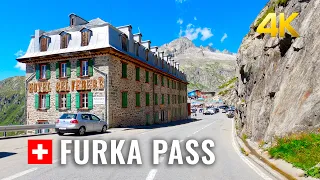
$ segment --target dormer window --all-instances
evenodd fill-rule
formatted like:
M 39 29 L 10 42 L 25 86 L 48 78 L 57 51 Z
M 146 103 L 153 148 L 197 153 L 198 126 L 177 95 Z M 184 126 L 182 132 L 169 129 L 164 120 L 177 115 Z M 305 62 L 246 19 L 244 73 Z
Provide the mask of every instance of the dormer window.
M 84 28 L 81 30 L 80 29 L 81 35 L 81 46 L 88 46 L 89 44 L 92 33 L 92 31 L 88 29 Z
M 127 46 L 128 42 L 128 38 L 126 34 L 122 34 L 121 37 L 121 41 L 122 49 L 127 52 L 127 48 L 128 50 Z
M 60 35 L 60 43 L 61 41 L 60 45 L 60 49 L 64 49 L 68 47 L 68 45 L 71 35 L 70 34 L 65 32 L 61 32 Z
M 149 50 L 147 48 L 145 52 L 145 58 L 147 62 L 148 60 L 149 54 Z
M 135 55 L 138 56 L 139 56 L 139 50 L 140 44 L 137 42 L 136 41 L 135 47 L 136 47 L 135 51 Z
M 40 51 L 42 52 L 47 51 L 50 41 L 50 37 L 42 35 L 42 37 L 41 35 L 39 42 L 40 40 Z

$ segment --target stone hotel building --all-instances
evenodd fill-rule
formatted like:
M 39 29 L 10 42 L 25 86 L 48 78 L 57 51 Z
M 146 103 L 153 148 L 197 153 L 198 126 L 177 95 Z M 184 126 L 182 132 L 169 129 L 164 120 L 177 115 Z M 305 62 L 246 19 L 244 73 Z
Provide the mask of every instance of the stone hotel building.
M 36 124 L 53 123 L 64 113 L 89 112 L 107 121 L 111 127 L 121 127 L 133 125 L 144 125 L 181 120 L 188 118 L 187 105 L 187 86 L 186 75 L 179 70 L 179 65 L 168 57 L 164 57 L 163 52 L 158 52 L 158 47 L 151 47 L 151 41 L 142 41 L 142 34 L 132 34 L 132 26 L 115 27 L 99 18 L 88 21 L 72 13 L 69 17 L 69 26 L 64 28 L 51 31 L 36 30 L 32 37 L 27 51 L 25 55 L 16 60 L 22 63 L 26 63 L 26 85 L 27 91 L 26 106 L 27 124 Z

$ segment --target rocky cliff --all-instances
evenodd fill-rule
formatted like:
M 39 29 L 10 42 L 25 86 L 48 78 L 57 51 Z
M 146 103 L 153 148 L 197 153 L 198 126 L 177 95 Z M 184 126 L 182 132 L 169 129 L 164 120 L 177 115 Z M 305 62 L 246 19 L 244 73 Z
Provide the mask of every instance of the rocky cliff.
M 0 81 L 0 125 L 11 125 L 24 124 L 25 122 L 24 109 L 25 111 L 25 77 L 18 76 L 16 77 L 8 78 L 2 81 Z
M 270 141 L 275 136 L 282 136 L 293 132 L 308 131 L 317 131 L 320 127 L 320 0 L 271 0 L 265 7 L 252 25 L 248 34 L 243 40 L 238 52 L 236 73 L 237 71 L 238 81 L 236 91 L 240 102 L 244 102 L 243 105 L 237 104 L 240 110 L 237 121 L 241 132 L 246 134 L 254 140 L 261 140 Z M 292 12 L 299 12 L 299 15 L 291 24 L 300 35 L 298 38 L 293 38 L 288 34 L 283 38 L 273 38 L 266 34 L 260 35 L 254 31 L 258 25 L 268 12 L 284 12 L 287 18 Z
M 218 86 L 224 83 L 230 79 L 235 76 L 236 56 L 226 50 L 221 52 L 210 47 L 196 47 L 188 38 L 182 37 L 160 47 L 159 50 L 161 52 L 165 52 L 165 55 L 169 55 L 173 56 L 173 59 L 180 64 L 180 68 L 187 74 L 187 78 L 189 82 L 188 90 L 200 89 L 206 91 L 216 91 Z

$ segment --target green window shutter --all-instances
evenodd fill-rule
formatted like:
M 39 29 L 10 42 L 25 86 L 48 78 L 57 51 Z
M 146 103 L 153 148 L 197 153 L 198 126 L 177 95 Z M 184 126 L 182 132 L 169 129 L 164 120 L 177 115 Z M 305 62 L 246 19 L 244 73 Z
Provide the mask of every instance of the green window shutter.
M 93 59 L 89 59 L 88 62 L 88 64 L 89 76 L 93 76 Z
M 122 78 L 127 78 L 127 64 L 126 63 L 122 63 Z
M 36 79 L 39 80 L 40 76 L 40 65 L 38 64 L 35 65 L 36 73 Z
M 150 94 L 148 93 L 146 93 L 146 106 L 149 106 L 150 104 Z
M 66 105 L 67 109 L 71 109 L 71 94 L 69 93 L 65 96 L 67 96 Z
M 170 88 L 170 81 L 171 80 L 167 79 L 167 87 Z
M 58 61 L 56 64 L 56 78 L 59 79 L 60 75 L 60 64 Z
M 170 95 L 169 94 L 167 95 L 168 99 L 168 104 L 170 104 Z
M 59 110 L 59 94 L 55 94 L 55 104 L 56 110 Z
M 35 109 L 39 109 L 39 95 L 37 94 L 34 95 L 35 105 Z
M 172 85 L 172 89 L 174 89 L 174 83 L 172 79 L 171 83 Z
M 46 79 L 50 79 L 51 77 L 51 72 L 50 63 L 49 63 L 47 64 L 46 65 Z
M 155 75 L 155 85 L 159 84 L 156 82 L 158 82 L 157 79 L 157 74 L 153 74 Z
M 46 94 L 46 109 L 50 109 L 50 94 Z
M 127 100 L 127 96 L 128 92 L 122 92 L 122 108 L 127 108 L 128 103 Z
M 144 82 L 149 83 L 149 71 L 146 71 L 146 75 L 145 73 L 146 77 L 146 81 Z
M 158 105 L 158 98 L 157 94 L 154 94 L 154 99 L 155 105 Z
M 80 95 L 77 91 L 76 96 L 76 109 L 80 109 Z
M 162 100 L 161 104 L 164 104 L 164 94 L 161 95 L 162 97 L 161 96 Z
M 164 78 L 165 77 L 161 76 L 161 85 L 164 86 Z
M 140 101 L 140 93 L 136 93 L 136 107 L 140 107 L 141 106 Z
M 88 109 L 91 109 L 89 110 L 93 109 L 93 93 L 92 92 L 88 92 Z
M 136 67 L 136 81 L 140 81 L 140 68 L 138 67 Z
M 81 69 L 80 64 L 81 63 L 78 59 L 77 64 L 77 70 L 76 74 L 77 72 L 77 77 L 80 77 L 80 67 Z
M 70 78 L 71 76 L 71 64 L 69 60 L 67 63 L 67 70 L 66 74 L 67 72 L 67 77 Z

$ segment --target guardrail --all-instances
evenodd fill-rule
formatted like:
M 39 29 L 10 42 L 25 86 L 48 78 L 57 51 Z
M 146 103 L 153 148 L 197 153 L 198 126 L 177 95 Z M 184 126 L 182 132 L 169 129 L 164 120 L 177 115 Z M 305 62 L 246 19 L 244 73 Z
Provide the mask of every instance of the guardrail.
M 7 132 L 13 132 L 24 131 L 31 130 L 48 129 L 53 129 L 55 126 L 55 124 L 35 124 L 33 125 L 16 125 L 4 126 L 0 126 L 0 132 L 3 132 L 3 136 L 5 137 L 7 136 Z

